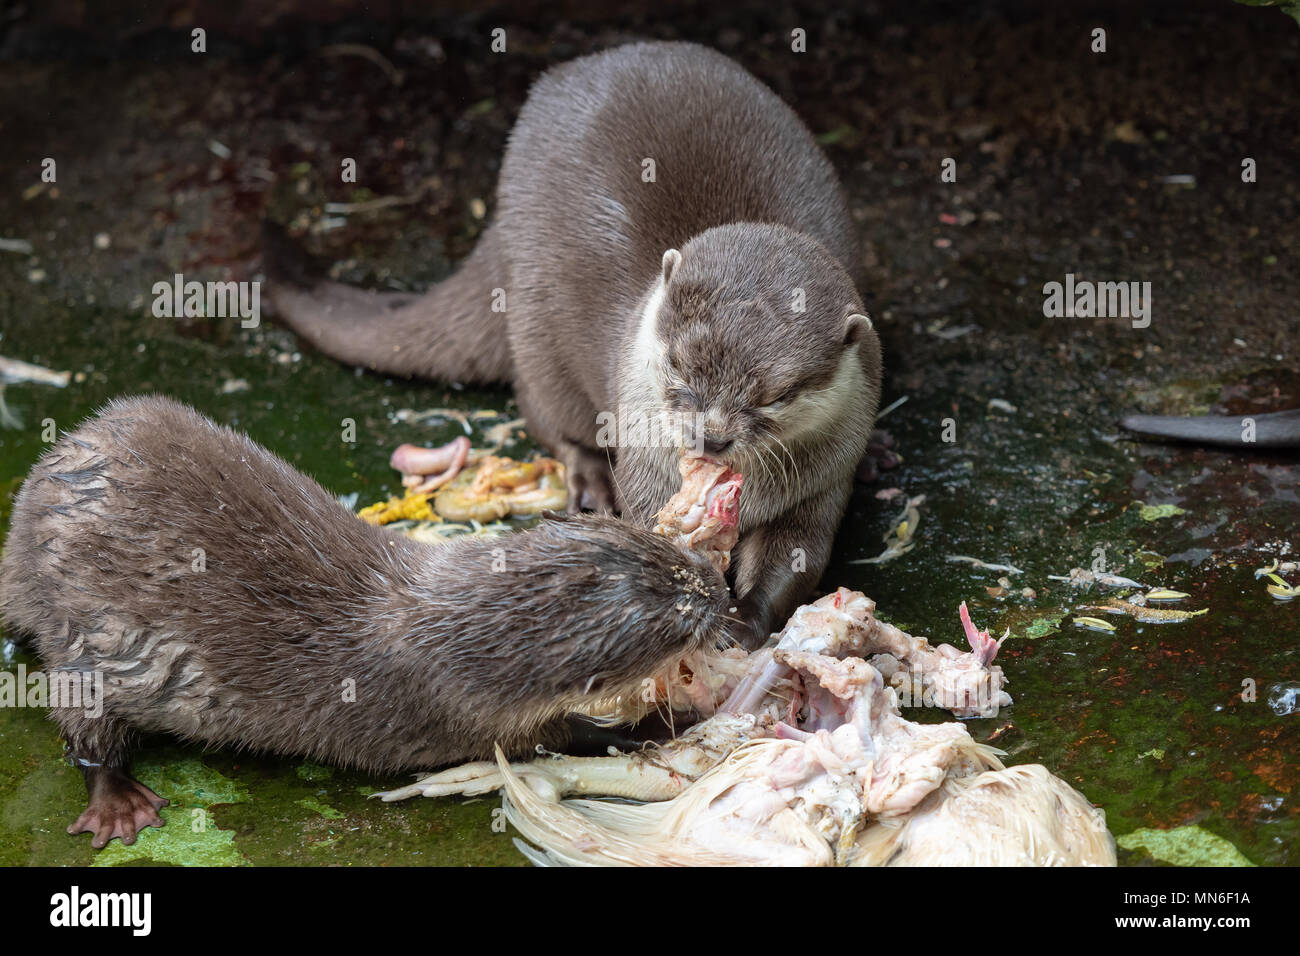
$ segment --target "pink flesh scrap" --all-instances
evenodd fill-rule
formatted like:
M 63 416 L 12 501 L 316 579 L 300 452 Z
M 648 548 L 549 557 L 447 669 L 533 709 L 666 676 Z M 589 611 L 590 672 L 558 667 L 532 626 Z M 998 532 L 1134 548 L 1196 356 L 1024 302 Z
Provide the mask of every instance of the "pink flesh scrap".
M 454 479 L 466 463 L 471 447 L 469 438 L 460 436 L 445 445 L 435 448 L 424 448 L 407 443 L 398 447 L 391 456 L 390 466 L 402 473 L 402 484 L 417 494 L 426 494 L 441 487 Z
M 678 462 L 683 484 L 658 513 L 655 531 L 672 539 L 680 546 L 703 554 L 723 573 L 729 568 L 730 554 L 739 537 L 739 502 L 743 477 L 724 464 L 704 457 L 684 457 Z
M 959 607 L 959 615 L 968 641 L 976 658 L 982 665 L 987 666 L 993 662 L 1001 645 L 1009 634 L 1009 628 L 1001 639 L 995 641 L 987 631 L 981 631 L 976 629 L 972 622 L 965 601 Z

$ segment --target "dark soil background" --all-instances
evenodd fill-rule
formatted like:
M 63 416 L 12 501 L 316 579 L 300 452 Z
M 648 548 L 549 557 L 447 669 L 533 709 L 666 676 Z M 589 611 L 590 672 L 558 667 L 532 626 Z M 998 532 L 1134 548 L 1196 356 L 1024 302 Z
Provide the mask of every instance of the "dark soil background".
M 1281 11 L 1223 3 L 590 4 L 534 4 L 478 12 L 465 4 L 215 3 L 0 5 L 0 240 L 27 240 L 32 251 L 0 251 L 0 355 L 75 373 L 67 389 L 18 383 L 4 393 L 26 427 L 0 432 L 0 515 L 40 450 L 43 419 L 68 428 L 112 395 L 160 389 L 250 433 L 336 490 L 372 502 L 397 485 L 386 455 L 400 441 L 445 442 L 460 426 L 408 426 L 394 412 L 445 405 L 509 411 L 509 394 L 362 376 L 308 352 L 270 321 L 250 332 L 231 319 L 166 320 L 151 316 L 152 285 L 179 272 L 197 280 L 258 279 L 260 221 L 280 220 L 349 282 L 416 290 L 448 274 L 490 218 L 502 146 L 532 80 L 549 65 L 636 38 L 693 39 L 731 55 L 797 109 L 839 170 L 863 239 L 867 302 L 886 347 L 885 401 L 908 399 L 885 419 L 905 462 L 856 495 L 824 585 L 864 589 L 895 623 L 959 644 L 956 604 L 967 599 L 980 626 L 1014 629 L 1002 657 L 1016 705 L 970 728 L 1023 762 L 1043 762 L 1105 809 L 1126 863 L 1298 863 L 1297 715 L 1275 699 L 1300 686 L 1300 604 L 1271 600 L 1252 569 L 1297 556 L 1298 454 L 1242 454 L 1131 442 L 1115 425 L 1123 411 L 1258 413 L 1300 406 L 1300 188 L 1300 25 Z M 150 744 L 136 769 L 174 802 L 170 827 L 99 855 L 62 831 L 82 804 L 81 784 L 42 712 L 0 709 L 0 863 L 520 863 L 506 836 L 490 830 L 491 802 L 377 805 L 364 794 L 396 783 L 290 761 Z M 1099 559 L 1112 571 L 1189 593 L 1204 618 L 1156 627 L 1119 617 L 1110 636 L 1072 627 L 1072 610 L 1097 600 L 1050 580 Z M 1065 278 L 1152 283 L 1152 324 L 1043 317 L 1043 286 Z M 915 550 L 883 566 L 848 563 L 877 554 L 902 501 L 876 497 L 892 487 L 927 496 Z M 1034 597 L 997 594 L 996 574 L 944 561 L 952 553 L 1018 566 Z M 8 641 L 0 641 L 4 669 L 38 665 Z M 197 834 L 187 825 L 194 808 L 210 809 L 217 826 Z M 401 202 L 340 214 L 325 206 L 385 198 Z M 357 159 L 358 184 L 339 183 L 341 158 Z M 339 443 L 339 421 L 358 422 L 358 443 Z M 507 29 L 508 53 L 489 52 L 493 28 Z M 807 53 L 791 53 L 790 29 L 807 30 Z M 190 52 L 192 28 L 207 29 L 207 53 Z M 57 160 L 57 184 L 40 182 L 43 157 Z M 941 161 L 956 159 L 958 182 L 940 182 Z M 1107 52 L 1090 51 L 1095 27 L 1106 29 Z M 1245 157 L 1257 163 L 1257 182 L 1241 181 Z M 956 442 L 943 441 L 943 420 L 956 422 Z

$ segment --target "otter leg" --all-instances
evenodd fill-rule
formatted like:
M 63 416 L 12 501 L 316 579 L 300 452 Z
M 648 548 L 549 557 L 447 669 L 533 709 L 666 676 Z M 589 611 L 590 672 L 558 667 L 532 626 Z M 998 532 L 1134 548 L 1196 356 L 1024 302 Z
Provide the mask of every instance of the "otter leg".
M 805 601 L 817 584 L 828 562 L 836 529 L 850 494 L 846 489 L 827 493 L 797 506 L 767 525 L 743 533 L 733 554 L 734 584 L 739 619 L 730 634 L 743 647 L 752 651 L 767 640 L 771 632 L 780 628 L 799 604 Z
M 73 711 L 55 710 L 55 717 L 63 727 L 71 761 L 82 770 L 88 796 L 87 809 L 66 829 L 69 834 L 92 833 L 91 846 L 100 850 L 115 838 L 120 839 L 124 846 L 134 844 L 140 829 L 149 826 L 162 827 L 164 823 L 157 811 L 170 802 L 129 776 L 124 770 L 127 729 L 119 720 L 107 715 L 91 718 Z
M 615 501 L 611 463 L 607 458 L 598 453 L 572 443 L 564 442 L 556 449 L 557 457 L 565 464 L 568 493 L 568 512 L 593 511 L 615 513 Z
M 552 453 L 565 467 L 568 496 L 567 511 L 572 514 L 587 511 L 616 513 L 616 500 L 613 490 L 613 451 L 591 448 L 565 436 L 573 433 L 542 412 L 547 403 L 534 400 L 532 390 L 522 381 L 516 384 L 516 400 L 526 422 L 529 433 Z M 595 412 L 584 419 L 591 422 L 594 435 Z
M 547 435 L 544 428 L 535 425 L 533 418 L 527 418 L 529 428 L 564 466 L 567 486 L 567 511 L 571 514 L 587 511 L 616 513 L 615 498 L 613 488 L 612 455 L 588 448 L 577 443 L 554 435 Z

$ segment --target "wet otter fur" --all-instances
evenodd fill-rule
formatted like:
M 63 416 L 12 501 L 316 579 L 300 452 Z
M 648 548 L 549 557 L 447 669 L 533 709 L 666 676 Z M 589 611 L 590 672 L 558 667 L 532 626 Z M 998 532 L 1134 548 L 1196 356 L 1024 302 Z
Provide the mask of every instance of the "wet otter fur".
M 251 440 L 165 397 L 115 400 L 43 454 L 16 497 L 0 574 L 3 619 L 14 629 L 29 632 L 48 672 L 102 675 L 102 716 L 63 706 L 52 711 L 85 778 L 91 804 L 69 832 L 91 831 L 95 848 L 116 836 L 130 844 L 140 826 L 161 825 L 156 810 L 166 802 L 126 775 L 129 742 L 135 732 L 164 732 L 203 744 L 308 756 L 323 762 L 386 772 L 492 757 L 494 742 L 521 756 L 538 744 L 561 747 L 566 731 L 562 715 L 578 702 L 620 692 L 721 633 L 729 602 L 725 581 L 705 560 L 652 533 L 602 515 L 562 518 L 512 536 L 424 545 L 357 519 L 321 486 Z
M 349 363 L 392 374 L 471 382 L 511 381 L 530 432 L 567 465 L 570 509 L 618 510 L 645 523 L 676 488 L 678 444 L 718 457 L 746 475 L 740 542 L 730 574 L 749 630 L 737 637 L 755 646 L 813 590 L 824 569 L 872 429 L 881 382 L 880 344 L 858 294 L 862 269 L 857 236 L 833 168 L 795 112 L 741 66 L 715 51 L 690 43 L 636 43 L 559 65 L 538 78 L 522 108 L 503 159 L 495 218 L 457 272 L 422 295 L 370 292 L 305 278 L 306 271 L 274 237 L 266 249 L 269 299 L 279 319 L 322 352 Z M 693 432 L 656 444 L 602 437 L 600 415 L 631 416 L 691 416 Z

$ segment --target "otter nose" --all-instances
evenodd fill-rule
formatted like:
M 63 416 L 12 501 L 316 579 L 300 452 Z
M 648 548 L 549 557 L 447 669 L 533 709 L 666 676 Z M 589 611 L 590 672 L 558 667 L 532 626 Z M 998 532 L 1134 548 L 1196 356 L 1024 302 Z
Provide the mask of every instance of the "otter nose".
M 713 455 L 720 455 L 729 449 L 733 444 L 732 439 L 721 439 L 706 436 L 703 442 L 703 449 L 706 454 Z

